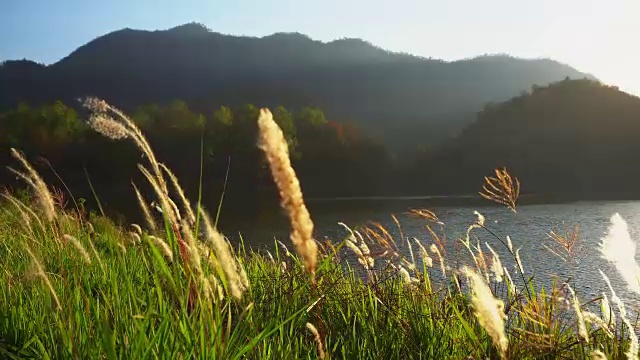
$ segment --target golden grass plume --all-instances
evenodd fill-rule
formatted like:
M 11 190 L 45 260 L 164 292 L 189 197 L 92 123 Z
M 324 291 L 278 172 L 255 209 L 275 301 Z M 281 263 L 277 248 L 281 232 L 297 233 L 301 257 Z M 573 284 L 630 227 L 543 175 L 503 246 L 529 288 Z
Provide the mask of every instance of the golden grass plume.
M 259 134 L 259 146 L 265 154 L 269 164 L 272 176 L 279 190 L 282 206 L 286 211 L 289 217 L 292 229 L 290 237 L 298 255 L 300 255 L 307 271 L 314 277 L 317 260 L 317 245 L 312 235 L 314 226 L 304 201 L 300 185 L 295 172 L 290 162 L 288 145 L 280 128 L 274 120 L 271 112 L 267 109 L 261 109 L 258 120 Z
M 488 285 L 480 275 L 468 267 L 464 267 L 462 271 L 468 278 L 470 282 L 470 288 L 472 292 L 472 298 L 471 300 L 474 313 L 480 324 L 487 332 L 491 338 L 495 346 L 499 351 L 502 358 L 506 358 L 506 353 L 508 349 L 508 340 L 505 331 L 505 324 L 506 316 L 504 313 L 504 303 L 500 300 L 494 297 Z
M 483 198 L 493 201 L 506 206 L 515 213 L 516 211 L 517 203 L 520 193 L 520 183 L 518 179 L 511 176 L 506 168 L 500 169 L 495 169 L 495 176 L 485 177 L 485 183 L 480 194 Z

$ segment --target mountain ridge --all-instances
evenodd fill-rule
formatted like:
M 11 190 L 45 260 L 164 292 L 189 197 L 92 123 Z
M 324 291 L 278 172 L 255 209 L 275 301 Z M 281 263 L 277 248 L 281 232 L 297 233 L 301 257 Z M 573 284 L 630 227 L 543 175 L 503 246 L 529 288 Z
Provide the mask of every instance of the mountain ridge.
M 566 78 L 596 78 L 552 59 L 522 59 L 503 54 L 489 55 L 453 61 L 447 61 L 388 51 L 361 39 L 345 38 L 324 42 L 299 33 L 276 33 L 260 37 L 227 35 L 212 31 L 201 24 L 191 23 L 164 30 L 135 30 L 127 28 L 111 32 L 88 42 L 55 63 L 42 67 L 24 63 L 18 72 L 16 62 L 6 62 L 0 68 L 0 108 L 12 106 L 20 102 L 41 103 L 60 99 L 67 101 L 90 95 L 99 96 L 120 107 L 129 108 L 152 102 L 164 103 L 178 98 L 193 103 L 254 103 L 260 106 L 282 105 L 295 109 L 310 106 L 321 107 L 330 116 L 339 120 L 354 120 L 382 134 L 393 144 L 441 143 L 475 120 L 475 115 L 486 103 L 504 101 L 536 85 L 543 85 Z

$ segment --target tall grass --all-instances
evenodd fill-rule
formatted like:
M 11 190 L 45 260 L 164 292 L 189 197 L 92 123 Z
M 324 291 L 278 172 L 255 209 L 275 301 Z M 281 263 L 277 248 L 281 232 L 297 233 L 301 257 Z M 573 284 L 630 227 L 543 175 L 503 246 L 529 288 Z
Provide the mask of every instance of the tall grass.
M 447 238 L 439 231 L 445 226 L 431 210 L 412 210 L 412 214 L 424 220 L 428 241 L 405 238 L 401 223 L 394 217 L 401 236 L 395 238 L 380 224 L 354 230 L 343 224 L 349 236 L 320 244 L 312 238 L 313 224 L 288 156 L 287 146 L 267 110 L 260 112 L 260 141 L 292 226 L 291 240 L 297 254 L 289 252 L 285 243 L 275 243 L 271 252 L 248 249 L 243 243 L 233 248 L 199 203 L 193 209 L 172 172 L 157 160 L 143 134 L 126 115 L 102 101 L 90 98 L 85 105 L 94 112 L 89 123 L 100 133 L 120 141 L 133 141 L 146 157 L 140 169 L 152 190 L 163 222 L 153 220 L 152 209 L 134 184 L 138 202 L 147 222 L 146 229 L 134 224 L 131 232 L 116 226 L 104 217 L 62 208 L 46 185 L 20 152 L 12 151 L 24 170 L 14 170 L 32 189 L 32 201 L 4 193 L 0 216 L 0 284 L 0 358 L 212 359 L 296 359 L 303 358 L 388 359 L 396 358 L 473 359 L 637 358 L 638 342 L 624 304 L 610 285 L 610 298 L 617 308 L 619 323 L 606 295 L 589 303 L 600 302 L 601 312 L 593 313 L 568 284 L 553 282 L 549 287 L 540 286 L 522 263 L 519 250 L 509 237 L 501 238 L 486 225 L 482 215 L 469 225 L 464 239 L 454 239 L 465 252 L 447 253 Z M 499 202 L 516 213 L 519 184 L 504 168 L 486 181 L 482 197 Z M 620 219 L 614 217 L 611 231 L 602 246 L 603 258 L 618 265 L 620 272 L 638 269 L 633 258 L 612 256 L 610 243 L 631 241 Z M 575 239 L 554 235 L 559 250 L 573 252 Z M 494 240 L 481 245 L 474 235 L 481 230 Z M 503 247 L 510 258 L 499 258 L 497 248 Z M 632 282 L 636 273 L 624 277 Z M 603 272 L 603 281 L 611 284 Z

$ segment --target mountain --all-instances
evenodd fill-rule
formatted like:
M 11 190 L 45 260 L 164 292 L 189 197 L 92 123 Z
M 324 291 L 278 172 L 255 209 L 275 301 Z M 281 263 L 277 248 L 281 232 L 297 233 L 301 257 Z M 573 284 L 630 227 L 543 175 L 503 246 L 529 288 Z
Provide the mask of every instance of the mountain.
M 478 116 L 476 121 L 463 130 L 461 134 L 433 154 L 431 158 L 416 166 L 422 173 L 414 173 L 415 177 L 430 178 L 429 184 L 415 183 L 416 187 L 428 187 L 442 193 L 476 192 L 481 188 L 478 179 L 491 174 L 491 169 L 506 167 L 521 180 L 523 193 L 571 197 L 580 199 L 640 196 L 640 135 L 640 99 L 612 87 L 588 80 L 565 80 L 542 87 L 536 87 L 529 93 L 518 96 L 499 104 L 488 105 Z
M 211 102 L 218 104 L 236 104 L 249 102 L 269 106 L 280 104 L 294 109 L 309 106 L 321 107 L 333 119 L 361 121 L 394 144 L 408 144 L 441 142 L 473 120 L 475 114 L 486 102 L 505 100 L 537 84 L 543 85 L 569 77 L 576 78 L 592 77 L 563 64 L 548 59 L 526 60 L 505 56 L 484 56 L 472 59 L 449 62 L 387 51 L 360 39 L 341 39 L 329 42 L 320 42 L 298 33 L 278 33 L 263 37 L 231 36 L 213 32 L 199 24 L 192 23 L 161 31 L 119 30 L 100 37 L 79 48 L 58 62 L 48 66 L 25 62 L 6 62 L 0 69 L 0 108 L 12 106 L 21 101 L 40 103 L 59 99 L 66 101 L 89 95 L 99 96 L 121 107 L 127 108 L 150 102 L 166 102 L 179 98 L 208 109 Z

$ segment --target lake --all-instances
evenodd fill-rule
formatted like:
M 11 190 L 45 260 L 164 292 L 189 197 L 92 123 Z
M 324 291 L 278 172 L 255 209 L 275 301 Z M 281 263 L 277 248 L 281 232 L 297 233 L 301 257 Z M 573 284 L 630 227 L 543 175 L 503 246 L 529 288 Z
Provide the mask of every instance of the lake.
M 447 238 L 448 263 L 453 263 L 455 255 L 463 262 L 470 260 L 467 250 L 456 253 L 454 246 L 458 239 L 463 238 L 469 225 L 477 219 L 473 212 L 478 211 L 485 216 L 487 227 L 500 237 L 510 236 L 515 248 L 521 248 L 520 254 L 527 274 L 535 274 L 536 278 L 548 285 L 552 279 L 552 275 L 558 275 L 561 281 L 572 277 L 571 285 L 576 289 L 582 302 L 601 295 L 603 291 L 609 292 L 597 269 L 604 271 L 612 281 L 615 290 L 628 306 L 640 304 L 640 296 L 627 292 L 625 284 L 612 266 L 601 257 L 597 249 L 610 224 L 610 217 L 617 212 L 627 221 L 632 238 L 640 240 L 640 201 L 619 201 L 577 202 L 557 204 L 536 204 L 519 206 L 517 215 L 505 208 L 495 206 L 485 201 L 462 199 L 452 202 L 433 198 L 383 199 L 370 198 L 317 201 L 307 201 L 315 226 L 317 239 L 331 238 L 335 243 L 345 238 L 348 232 L 337 223 L 343 222 L 353 228 L 373 221 L 381 223 L 395 238 L 400 239 L 399 231 L 390 214 L 395 214 L 400 221 L 405 237 L 419 239 L 426 247 L 432 243 L 431 237 L 425 229 L 426 221 L 409 215 L 406 211 L 412 208 L 426 208 L 434 211 L 444 224 L 443 230 Z M 274 238 L 278 238 L 286 244 L 290 244 L 288 237 L 289 226 L 286 218 L 282 212 L 275 211 L 248 222 L 234 224 L 234 230 L 226 233 L 231 239 L 238 239 L 234 232 L 240 231 L 246 244 L 255 247 L 273 248 Z M 553 243 L 548 235 L 552 230 L 563 235 L 567 229 L 572 231 L 575 225 L 579 225 L 579 241 L 581 249 L 578 263 L 571 267 L 543 246 Z M 515 275 L 514 264 L 501 244 L 483 229 L 474 230 L 473 234 L 481 243 L 488 242 L 499 254 L 504 265 Z

